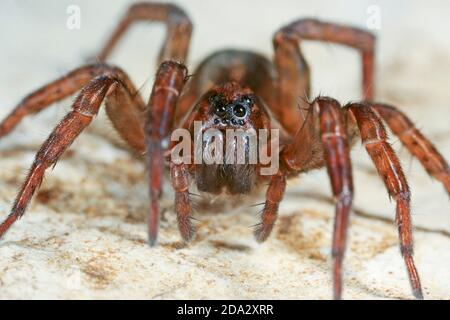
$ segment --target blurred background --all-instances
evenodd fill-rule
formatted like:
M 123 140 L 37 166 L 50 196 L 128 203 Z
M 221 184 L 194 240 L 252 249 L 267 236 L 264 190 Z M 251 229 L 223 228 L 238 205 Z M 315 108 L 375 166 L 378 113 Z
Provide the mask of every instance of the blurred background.
M 422 92 L 432 96 L 445 91 L 440 83 L 448 82 L 450 76 L 448 58 L 450 50 L 448 13 L 450 9 L 450 3 L 444 0 L 420 1 L 401 0 L 393 1 L 368 0 L 308 1 L 266 1 L 262 3 L 255 1 L 219 1 L 186 0 L 174 1 L 185 9 L 194 22 L 194 31 L 188 64 L 192 70 L 203 57 L 215 50 L 227 47 L 251 48 L 272 57 L 272 36 L 278 28 L 300 17 L 313 17 L 371 29 L 378 36 L 377 49 L 378 96 L 383 98 L 394 95 L 406 102 L 416 102 Z M 101 1 L 49 1 L 5 0 L 0 3 L 0 35 L 2 49 L 0 55 L 1 83 L 10 83 L 19 78 L 24 92 L 47 80 L 42 76 L 62 74 L 81 64 L 84 59 L 98 52 L 104 41 L 132 1 L 123 0 Z M 305 51 L 313 69 L 314 91 L 332 95 L 342 100 L 358 99 L 359 77 L 359 61 L 355 52 L 333 44 L 322 44 L 306 42 Z M 141 23 L 132 29 L 110 61 L 120 65 L 129 72 L 137 84 L 142 84 L 153 75 L 155 68 L 155 59 L 164 34 L 163 26 L 156 23 Z M 78 8 L 80 13 L 79 28 L 69 29 L 67 24 L 72 12 L 71 6 Z M 409 84 L 401 84 L 385 79 L 399 74 L 400 70 L 408 73 Z M 15 103 L 22 93 L 18 90 L 18 96 L 3 103 Z M 36 72 L 29 72 L 32 67 Z
M 194 30 L 187 64 L 191 73 L 205 56 L 216 50 L 229 47 L 252 49 L 272 57 L 272 37 L 276 30 L 297 18 L 312 17 L 369 29 L 377 36 L 376 61 L 376 96 L 378 100 L 394 104 L 410 116 L 417 125 L 436 145 L 446 158 L 450 161 L 450 38 L 449 1 L 443 0 L 422 1 L 418 0 L 343 0 L 329 1 L 271 0 L 261 1 L 175 0 L 170 2 L 180 5 L 193 20 Z M 87 59 L 97 53 L 130 4 L 137 2 L 124 0 L 66 1 L 1 0 L 0 8 L 0 117 L 4 117 L 18 101 L 33 90 L 83 64 Z M 450 208 L 448 198 L 440 184 L 430 179 L 417 161 L 413 159 L 393 136 L 393 146 L 399 153 L 413 192 L 413 216 L 415 224 L 425 235 L 419 236 L 417 257 L 422 263 L 426 286 L 436 298 L 450 298 L 450 288 L 448 268 L 450 261 Z M 333 96 L 343 103 L 360 98 L 360 60 L 357 52 L 334 44 L 305 41 L 302 47 L 311 67 L 313 84 L 313 95 L 321 94 Z M 156 68 L 156 58 L 164 36 L 164 26 L 154 23 L 140 23 L 131 29 L 108 61 L 122 67 L 141 90 L 144 98 L 148 98 Z M 18 155 L 17 162 L 4 156 L 3 171 L 13 170 L 19 162 L 23 173 L 29 165 L 34 153 L 56 123 L 70 108 L 70 98 L 34 117 L 26 119 L 9 138 L 0 141 L 0 148 L 6 149 L 23 146 L 31 148 L 25 155 Z M 371 163 L 361 147 L 357 146 L 353 153 L 356 191 L 355 208 L 375 217 L 392 220 L 395 206 L 389 202 L 383 185 L 378 179 Z M 330 195 L 329 183 L 323 170 L 309 174 L 290 184 L 286 199 L 280 211 L 289 212 L 298 208 L 322 206 L 311 201 L 306 194 Z M 95 135 L 115 136 L 106 121 L 95 121 L 86 138 L 82 137 L 72 146 L 88 160 L 110 162 L 125 155 L 104 147 L 104 141 L 95 142 Z M 90 174 L 84 165 L 69 162 L 54 170 L 55 179 L 71 179 L 77 175 L 87 178 Z M 287 290 L 284 296 L 273 293 L 264 295 L 264 291 L 251 292 L 235 288 L 227 297 L 291 297 Z M 15 193 L 15 187 L 4 184 L 1 213 L 6 213 Z M 386 292 L 369 293 L 353 288 L 352 298 L 385 296 Z M 375 282 L 388 288 L 392 283 L 380 275 Z M 364 270 L 379 270 L 379 260 L 371 266 L 362 265 Z M 408 297 L 408 292 L 400 291 L 386 297 Z M 392 256 L 402 265 L 399 251 L 394 247 Z M 145 183 L 141 181 L 143 190 L 137 191 L 145 202 L 146 194 Z M 79 24 L 71 24 L 74 12 L 79 12 Z M 389 255 L 382 262 L 383 266 L 390 265 L 392 259 Z M 331 234 L 331 224 L 327 223 L 324 233 Z M 27 234 L 28 230 L 25 224 L 18 234 Z M 325 276 L 322 287 L 330 284 Z M 319 293 L 314 292 L 309 296 L 322 297 Z M 332 206 L 327 209 L 332 217 Z M 425 236 L 435 232 L 438 236 Z M 48 222 L 44 213 L 41 219 Z M 298 297 L 294 291 L 292 297 Z

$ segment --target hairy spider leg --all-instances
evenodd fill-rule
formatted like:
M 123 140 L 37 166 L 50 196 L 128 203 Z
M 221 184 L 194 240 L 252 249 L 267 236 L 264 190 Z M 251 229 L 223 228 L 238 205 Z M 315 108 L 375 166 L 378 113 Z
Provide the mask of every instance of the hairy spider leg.
M 188 241 L 192 240 L 195 234 L 195 229 L 192 223 L 192 217 L 193 207 L 192 202 L 190 198 L 189 187 L 189 172 L 188 167 L 185 163 L 176 164 L 171 161 L 170 168 L 172 186 L 175 192 L 175 211 L 177 216 L 178 226 L 181 235 L 184 241 Z
M 266 198 L 262 212 L 261 217 L 261 221 L 256 227 L 254 234 L 258 242 L 262 242 L 266 240 L 269 236 L 273 228 L 277 218 L 278 211 L 279 205 L 284 195 L 286 187 L 286 173 L 281 170 L 270 178 L 269 185 L 266 192 Z
M 443 184 L 448 195 L 450 195 L 450 170 L 449 165 L 433 144 L 417 129 L 409 118 L 395 107 L 390 105 L 378 103 L 372 103 L 371 107 L 387 124 L 394 134 L 397 136 L 410 152 L 411 154 L 417 158 L 428 173 L 430 175 Z
M 130 113 L 135 108 L 137 108 L 136 101 L 133 96 L 134 88 L 129 88 L 118 78 L 126 75 L 115 73 L 96 77 L 85 86 L 77 97 L 73 104 L 72 109 L 56 127 L 41 147 L 37 154 L 27 177 L 20 190 L 9 215 L 0 225 L 0 238 L 3 236 L 13 223 L 23 215 L 36 190 L 37 190 L 42 182 L 44 176 L 45 170 L 51 166 L 55 166 L 58 160 L 64 152 L 73 142 L 77 137 L 90 123 L 95 115 L 97 114 L 101 104 L 104 99 L 109 100 L 106 107 L 115 108 L 122 108 L 124 118 L 133 119 L 136 123 L 140 120 Z
M 293 142 L 284 148 L 280 157 L 288 169 L 302 172 L 323 164 L 318 160 L 323 155 L 330 180 L 333 194 L 336 200 L 334 228 L 332 249 L 334 298 L 340 300 L 342 293 L 342 267 L 345 249 L 349 215 L 352 204 L 353 194 L 353 184 L 350 151 L 345 123 L 339 103 L 333 99 L 325 97 L 318 97 L 312 102 L 310 110 L 304 126 L 305 130 L 299 130 L 295 136 Z M 309 142 L 313 148 L 303 147 Z M 314 138 L 310 132 L 316 132 Z M 319 152 L 318 148 L 323 149 L 323 153 Z M 302 140 L 305 136 L 308 140 Z M 308 166 L 302 169 L 302 165 Z M 315 125 L 319 127 L 314 130 Z
M 310 73 L 308 65 L 299 46 L 302 40 L 316 40 L 336 43 L 354 48 L 361 52 L 362 66 L 362 83 L 363 99 L 372 100 L 374 95 L 374 68 L 375 36 L 364 30 L 348 26 L 325 22 L 314 19 L 301 19 L 293 22 L 277 31 L 273 38 L 275 53 L 274 62 L 278 71 L 278 100 L 274 112 L 278 119 L 292 135 L 296 133 L 304 120 L 297 107 L 308 107 L 308 101 L 310 93 Z
M 358 126 L 362 141 L 366 149 L 375 165 L 380 176 L 384 181 L 390 197 L 396 200 L 396 221 L 399 233 L 401 253 L 405 262 L 407 269 L 414 296 L 418 299 L 423 299 L 423 295 L 419 276 L 413 260 L 413 244 L 412 227 L 410 209 L 410 190 L 407 181 L 395 152 L 387 141 L 387 135 L 382 122 L 372 110 L 368 104 L 358 103 L 353 103 L 345 107 L 354 118 Z
M 173 125 L 177 103 L 180 94 L 187 79 L 187 69 L 183 64 L 172 61 L 167 61 L 162 63 L 157 72 L 156 77 L 149 101 L 148 114 L 145 127 L 146 145 L 147 150 L 146 155 L 149 172 L 150 203 L 150 210 L 148 220 L 148 229 L 149 243 L 152 247 L 156 243 L 159 221 L 159 216 L 160 212 L 159 203 L 162 192 L 163 174 L 165 162 L 164 151 L 165 153 L 164 140 L 168 143 L 170 131 Z M 189 238 L 188 233 L 184 233 L 185 238 Z M 181 192 L 184 190 L 177 190 Z
M 144 102 L 135 88 L 128 76 L 120 68 L 114 67 L 104 64 L 93 64 L 81 67 L 31 93 L 20 102 L 0 124 L 0 138 L 9 134 L 26 116 L 38 113 L 55 103 L 77 92 L 93 79 L 99 76 L 111 76 L 116 78 L 121 82 L 125 89 L 114 91 L 107 101 L 106 111 L 114 126 L 122 137 L 133 150 L 142 153 L 145 149 L 142 121 L 139 116 L 145 108 Z
M 101 61 L 105 61 L 121 38 L 131 25 L 139 21 L 156 21 L 166 23 L 167 31 L 165 40 L 159 54 L 158 65 L 167 60 L 172 60 L 182 62 L 186 61 L 192 30 L 192 23 L 184 11 L 177 6 L 172 4 L 156 3 L 138 3 L 131 6 L 118 25 L 101 51 L 97 58 Z

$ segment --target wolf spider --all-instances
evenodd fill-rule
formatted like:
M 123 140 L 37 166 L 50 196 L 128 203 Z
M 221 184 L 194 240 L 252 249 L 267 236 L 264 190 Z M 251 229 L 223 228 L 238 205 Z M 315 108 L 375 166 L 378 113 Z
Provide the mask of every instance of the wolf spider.
M 43 179 L 45 170 L 54 165 L 68 147 L 90 123 L 104 100 L 107 114 L 115 128 L 131 149 L 145 155 L 149 171 L 150 208 L 148 218 L 149 244 L 155 245 L 160 213 L 159 202 L 170 133 L 176 128 L 192 129 L 193 121 L 203 121 L 202 131 L 212 127 L 223 131 L 228 128 L 279 128 L 281 133 L 278 171 L 269 177 L 259 174 L 260 165 L 214 165 L 177 163 L 169 160 L 172 185 L 175 192 L 175 208 L 181 237 L 187 241 L 193 238 L 194 229 L 191 223 L 192 206 L 189 189 L 189 180 L 194 178 L 198 191 L 210 193 L 247 194 L 268 182 L 260 223 L 255 230 L 256 239 L 261 242 L 267 239 L 275 224 L 279 204 L 284 195 L 287 178 L 318 168 L 326 167 L 331 183 L 332 192 L 336 200 L 332 250 L 333 264 L 334 298 L 341 299 L 342 285 L 342 265 L 346 241 L 346 233 L 353 195 L 352 171 L 349 150 L 359 135 L 390 195 L 396 202 L 396 222 L 398 226 L 401 252 L 408 272 L 413 294 L 417 298 L 423 298 L 419 276 L 413 261 L 413 245 L 410 210 L 410 191 L 397 156 L 387 140 L 384 122 L 419 161 L 431 176 L 443 183 L 446 190 L 450 194 L 450 172 L 448 164 L 431 143 L 402 112 L 390 105 L 373 102 L 374 55 L 375 37 L 365 30 L 311 19 L 300 19 L 278 30 L 273 37 L 275 55 L 273 64 L 265 57 L 253 52 L 237 50 L 225 50 L 214 53 L 203 61 L 192 76 L 188 76 L 187 69 L 183 63 L 186 59 L 192 31 L 192 24 L 185 12 L 175 5 L 155 3 L 140 3 L 131 6 L 98 56 L 99 62 L 79 68 L 33 92 L 20 102 L 0 124 L 0 137 L 6 136 L 27 115 L 39 112 L 56 102 L 81 90 L 73 104 L 73 110 L 65 116 L 39 150 L 9 214 L 0 227 L 0 238 L 20 218 Z M 321 96 L 309 101 L 310 71 L 299 45 L 302 40 L 330 41 L 359 50 L 362 60 L 362 78 L 363 102 L 346 104 L 343 108 L 335 99 Z M 104 62 L 129 27 L 142 20 L 163 22 L 167 28 L 167 36 L 159 55 L 159 66 L 149 101 L 146 105 L 125 71 Z

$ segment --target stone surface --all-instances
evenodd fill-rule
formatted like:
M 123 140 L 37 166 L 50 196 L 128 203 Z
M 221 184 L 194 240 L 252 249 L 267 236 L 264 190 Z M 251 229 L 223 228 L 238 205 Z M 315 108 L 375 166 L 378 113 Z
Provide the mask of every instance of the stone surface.
M 277 225 L 270 239 L 260 246 L 253 239 L 251 226 L 257 222 L 257 209 L 244 206 L 225 213 L 197 212 L 198 238 L 187 247 L 181 245 L 173 210 L 173 196 L 168 186 L 163 200 L 165 210 L 157 247 L 150 249 L 146 243 L 145 217 L 148 205 L 145 169 L 141 159 L 132 156 L 118 145 L 105 117 L 101 114 L 92 127 L 76 141 L 54 170 L 49 170 L 41 189 L 26 214 L 0 242 L 0 298 L 47 298 L 70 299 L 85 298 L 206 299 L 217 298 L 258 299 L 262 298 L 327 299 L 331 297 L 330 246 L 333 218 L 333 207 L 329 184 L 324 170 L 312 172 L 290 182 Z M 398 104 L 436 144 L 446 158 L 450 159 L 450 139 L 448 95 L 450 44 L 444 41 L 445 33 L 434 30 L 450 27 L 444 16 L 448 9 L 448 3 L 411 1 L 397 5 L 381 1 L 370 1 L 381 6 L 382 27 L 379 31 L 377 95 L 382 100 Z M 29 91 L 82 63 L 83 58 L 95 50 L 126 6 L 126 1 L 91 4 L 87 1 L 79 1 L 83 17 L 81 31 L 70 31 L 65 28 L 67 2 L 47 2 L 38 7 L 35 3 L 5 2 L 0 4 L 0 37 L 5 46 L 0 53 L 1 117 Z M 411 299 L 409 284 L 399 249 L 396 228 L 393 220 L 394 208 L 365 151 L 358 145 L 352 153 L 356 194 L 349 233 L 349 243 L 345 263 L 345 299 Z M 296 17 L 311 15 L 364 26 L 368 2 L 360 1 L 336 2 L 336 7 L 330 9 L 328 1 L 319 1 L 313 5 L 287 1 L 281 6 L 272 1 L 265 6 L 253 9 L 251 1 L 243 2 L 236 11 L 234 6 L 217 2 L 182 1 L 196 24 L 190 65 L 194 66 L 211 50 L 230 45 L 253 48 L 271 55 L 270 36 L 276 28 Z M 450 207 L 448 198 L 440 184 L 431 179 L 393 136 L 393 146 L 399 153 L 413 193 L 412 209 L 415 228 L 415 258 L 422 280 L 426 299 L 450 299 Z M 0 218 L 5 217 L 37 149 L 55 124 L 71 106 L 69 99 L 37 116 L 27 119 L 9 136 L 0 141 Z M 334 95 L 344 102 L 359 98 L 356 55 L 337 46 L 308 45 L 305 50 L 311 61 L 314 79 L 314 92 Z M 139 86 L 143 84 L 143 95 L 147 98 L 154 70 L 152 62 L 163 34 L 160 27 L 141 26 L 132 32 L 112 61 L 124 67 Z M 212 24 L 212 12 L 218 20 L 218 11 L 225 22 Z M 260 25 L 248 22 L 250 11 L 252 19 L 268 22 Z M 105 18 L 97 20 L 100 7 Z M 229 23 L 233 18 L 243 24 Z

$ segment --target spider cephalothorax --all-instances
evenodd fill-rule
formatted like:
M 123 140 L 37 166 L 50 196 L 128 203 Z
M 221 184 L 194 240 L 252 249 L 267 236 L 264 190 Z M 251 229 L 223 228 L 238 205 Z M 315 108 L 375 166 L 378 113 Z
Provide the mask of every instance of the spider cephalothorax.
M 104 61 L 128 27 L 141 20 L 161 21 L 167 25 L 167 36 L 160 54 L 159 67 L 149 101 L 145 103 L 125 72 L 119 68 L 103 63 L 84 66 L 34 92 L 21 101 L 0 124 L 0 137 L 7 135 L 25 116 L 37 112 L 75 92 L 80 91 L 71 111 L 60 123 L 41 147 L 9 215 L 0 226 L 0 238 L 4 235 L 11 225 L 24 214 L 27 205 L 43 180 L 45 170 L 54 165 L 66 149 L 90 123 L 104 100 L 107 113 L 117 131 L 133 150 L 145 155 L 149 171 L 150 207 L 148 218 L 149 244 L 156 244 L 160 210 L 159 201 L 162 193 L 163 173 L 167 164 L 170 169 L 172 186 L 175 192 L 175 207 L 180 233 L 184 240 L 191 240 L 194 236 L 190 182 L 194 181 L 200 191 L 216 194 L 220 193 L 245 195 L 267 185 L 266 196 L 260 222 L 255 230 L 256 239 L 263 242 L 270 234 L 276 221 L 278 208 L 286 187 L 286 179 L 316 168 L 326 167 L 336 205 L 332 250 L 333 262 L 334 297 L 340 299 L 342 290 L 342 267 L 348 222 L 353 196 L 352 170 L 349 150 L 354 139 L 358 133 L 384 182 L 389 194 L 396 202 L 396 217 L 400 238 L 401 253 L 404 259 L 414 295 L 422 299 L 422 289 L 413 258 L 409 187 L 397 157 L 388 142 L 383 122 L 385 122 L 411 153 L 418 158 L 429 174 L 443 183 L 446 190 L 450 194 L 450 171 L 447 162 L 405 115 L 392 106 L 374 102 L 374 36 L 364 30 L 311 19 L 298 20 L 280 29 L 273 38 L 275 52 L 274 63 L 258 53 L 239 50 L 224 50 L 211 55 L 202 62 L 192 76 L 188 76 L 184 63 L 186 59 L 193 25 L 185 13 L 175 5 L 155 3 L 139 3 L 130 8 L 98 57 L 99 61 Z M 308 66 L 298 46 L 303 39 L 334 42 L 354 48 L 361 53 L 363 102 L 349 104 L 343 107 L 334 99 L 325 97 L 309 100 L 310 75 Z M 258 155 L 257 162 L 228 163 L 226 154 L 223 163 L 195 162 L 196 142 L 200 141 L 199 150 L 203 153 L 216 140 L 224 140 L 227 131 L 234 129 L 269 130 L 270 143 L 266 145 L 272 158 L 271 164 L 262 162 L 263 156 Z M 168 144 L 169 138 L 178 129 L 186 129 L 189 145 L 179 158 L 168 157 L 176 147 L 175 143 Z M 250 156 L 250 137 L 244 137 L 244 156 Z M 226 147 L 221 145 L 205 159 L 212 159 Z M 272 144 L 276 135 L 270 130 L 277 130 L 278 150 Z M 196 137 L 207 132 L 205 141 Z
M 190 117 L 186 120 L 184 125 L 190 130 L 193 148 L 200 143 L 201 159 L 190 166 L 193 178 L 199 191 L 217 194 L 225 192 L 231 194 L 249 194 L 257 182 L 259 163 L 250 159 L 253 146 L 250 135 L 254 134 L 255 139 L 259 138 L 257 133 L 262 129 L 270 130 L 270 120 L 261 100 L 256 97 L 250 88 L 244 88 L 236 82 L 227 82 L 219 86 L 214 87 L 201 97 L 194 107 Z M 238 148 L 240 144 L 242 151 L 242 161 L 238 161 Z M 214 148 L 209 147 L 214 143 Z M 191 154 L 196 154 L 194 149 Z

